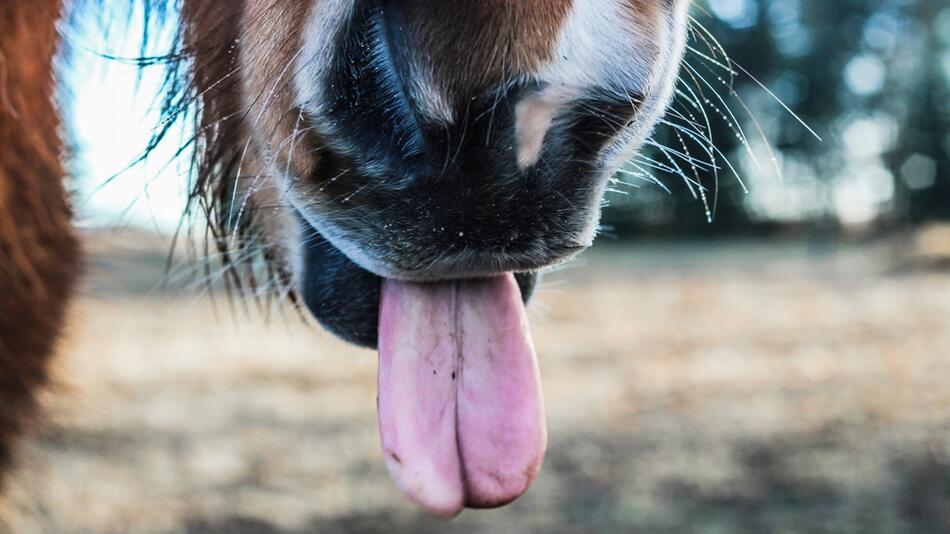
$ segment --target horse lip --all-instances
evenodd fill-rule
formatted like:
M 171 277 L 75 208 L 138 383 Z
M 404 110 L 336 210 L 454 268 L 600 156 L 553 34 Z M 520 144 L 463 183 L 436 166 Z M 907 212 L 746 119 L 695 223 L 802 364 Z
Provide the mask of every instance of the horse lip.
M 377 348 L 379 292 L 384 277 L 362 267 L 327 239 L 304 218 L 300 216 L 303 234 L 309 237 L 301 242 L 302 252 L 296 277 L 303 302 L 317 321 L 330 332 L 345 341 L 369 348 Z M 538 273 L 515 273 L 524 301 L 529 302 L 537 283 Z

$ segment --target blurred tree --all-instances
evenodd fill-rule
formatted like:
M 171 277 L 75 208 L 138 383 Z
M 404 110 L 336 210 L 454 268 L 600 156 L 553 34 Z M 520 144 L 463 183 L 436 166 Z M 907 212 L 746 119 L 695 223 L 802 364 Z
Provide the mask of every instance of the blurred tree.
M 898 217 L 902 220 L 914 224 L 936 219 L 950 220 L 950 106 L 950 89 L 947 84 L 950 72 L 950 8 L 939 2 L 920 2 L 911 7 L 913 35 L 919 40 L 920 56 L 919 64 L 912 74 L 912 82 L 908 85 L 904 99 L 908 105 L 898 141 L 888 160 L 897 177 Z M 946 42 L 940 43 L 940 34 L 945 36 Z
M 650 148 L 621 177 L 637 187 L 617 187 L 627 195 L 612 197 L 604 222 L 619 236 L 670 234 L 704 235 L 744 232 L 792 226 L 822 231 L 842 225 L 887 226 L 950 218 L 950 113 L 948 107 L 950 68 L 950 7 L 932 0 L 709 0 L 693 12 L 695 19 L 714 35 L 737 68 L 725 69 L 726 62 L 698 28 L 693 30 L 676 105 L 668 118 L 685 115 L 691 95 L 701 92 L 711 123 L 706 133 L 737 170 L 735 176 L 717 153 L 718 179 L 708 167 L 699 166 L 696 179 L 687 160 L 669 153 L 684 152 L 682 130 L 662 126 L 653 139 L 668 148 Z M 715 223 L 709 224 L 701 197 L 692 181 L 706 185 Z M 710 159 L 694 139 L 685 139 L 694 158 Z M 646 168 L 663 186 L 652 185 L 643 174 Z M 823 140 L 811 135 L 802 122 L 816 130 Z M 767 145 L 773 148 L 777 162 L 773 166 Z M 711 95 L 714 87 L 722 98 Z

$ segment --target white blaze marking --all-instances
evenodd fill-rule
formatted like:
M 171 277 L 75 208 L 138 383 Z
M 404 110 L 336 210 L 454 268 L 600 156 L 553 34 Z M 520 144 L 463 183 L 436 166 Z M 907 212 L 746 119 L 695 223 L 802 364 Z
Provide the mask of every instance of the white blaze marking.
M 523 171 L 536 164 L 540 158 L 545 138 L 556 116 L 569 99 L 564 96 L 548 91 L 526 97 L 517 104 L 515 112 L 516 116 L 515 133 L 517 145 L 517 160 L 519 168 Z
M 574 2 L 558 38 L 552 63 L 539 76 L 554 88 L 563 87 L 574 87 L 580 89 L 597 89 L 621 92 L 633 90 L 645 92 L 658 55 L 657 26 L 662 22 L 657 20 L 644 21 L 642 16 L 633 12 L 620 0 L 585 0 Z

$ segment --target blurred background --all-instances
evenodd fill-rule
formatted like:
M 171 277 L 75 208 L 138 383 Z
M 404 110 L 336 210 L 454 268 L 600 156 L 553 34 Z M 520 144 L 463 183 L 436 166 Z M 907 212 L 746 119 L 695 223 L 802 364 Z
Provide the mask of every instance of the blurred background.
M 946 219 L 950 213 L 948 158 L 950 146 L 950 11 L 940 2 L 891 0 L 846 0 L 831 2 L 812 0 L 710 0 L 703 16 L 697 8 L 695 16 L 721 44 L 737 67 L 728 72 L 706 57 L 724 63 L 702 38 L 693 40 L 684 78 L 703 77 L 696 87 L 716 90 L 722 97 L 702 95 L 712 101 L 710 137 L 735 168 L 722 168 L 715 224 L 709 224 L 683 180 L 664 180 L 672 194 L 657 188 L 631 194 L 608 210 L 620 236 L 707 236 L 766 232 L 829 237 L 850 234 L 869 236 L 909 226 Z M 665 145 L 677 147 L 677 139 L 661 129 L 657 137 Z M 732 100 L 720 84 L 726 77 L 736 94 Z M 653 158 L 668 166 L 672 164 L 654 150 Z
M 142 25 L 133 13 L 130 32 L 101 32 L 101 12 L 66 30 L 73 49 L 61 72 L 68 81 L 64 101 L 75 149 L 75 197 L 91 256 L 85 296 L 77 306 L 48 407 L 51 419 L 23 451 L 29 458 L 10 503 L 24 523 L 63 532 L 429 532 L 950 532 L 950 206 L 950 7 L 935 0 L 707 0 L 693 6 L 694 27 L 676 103 L 651 144 L 619 173 L 605 211 L 603 236 L 590 253 L 547 277 L 530 312 L 548 403 L 550 452 L 538 485 L 518 503 L 497 512 L 466 512 L 449 525 L 424 517 L 403 500 L 385 475 L 375 424 L 375 355 L 342 345 L 290 309 L 245 305 L 206 287 L 204 262 L 167 252 L 187 195 L 187 158 L 174 159 L 185 128 L 129 170 L 157 125 L 156 94 L 162 71 L 111 58 L 139 56 Z

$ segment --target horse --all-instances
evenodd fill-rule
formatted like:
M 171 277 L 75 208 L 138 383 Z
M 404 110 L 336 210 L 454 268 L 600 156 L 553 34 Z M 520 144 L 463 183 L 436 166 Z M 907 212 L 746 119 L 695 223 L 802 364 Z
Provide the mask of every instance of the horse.
M 689 0 L 233 0 L 141 0 L 147 13 L 157 17 L 173 13 L 178 26 L 172 50 L 157 59 L 168 66 L 161 106 L 167 117 L 156 133 L 156 143 L 182 117 L 192 120 L 193 185 L 189 204 L 238 292 L 256 293 L 262 287 L 302 307 L 341 340 L 380 350 L 380 428 L 386 462 L 396 482 L 414 501 L 433 513 L 452 517 L 464 507 L 500 507 L 525 492 L 539 471 L 546 443 L 540 382 L 524 310 L 541 271 L 568 261 L 591 245 L 598 231 L 601 206 L 610 178 L 644 143 L 670 103 L 685 48 Z M 82 264 L 64 181 L 59 115 L 53 101 L 55 56 L 62 43 L 55 26 L 65 7 L 62 0 L 6 0 L 0 6 L 0 470 L 12 462 L 14 443 L 36 413 L 36 395 L 42 390 Z M 95 9 L 89 0 L 78 0 L 70 9 Z

